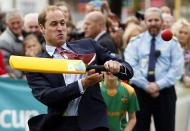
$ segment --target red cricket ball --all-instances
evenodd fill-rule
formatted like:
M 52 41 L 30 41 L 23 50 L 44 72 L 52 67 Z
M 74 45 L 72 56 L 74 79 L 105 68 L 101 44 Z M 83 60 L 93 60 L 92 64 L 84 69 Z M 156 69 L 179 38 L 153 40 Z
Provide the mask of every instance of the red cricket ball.
M 170 41 L 172 39 L 173 35 L 172 31 L 170 29 L 166 29 L 161 32 L 161 36 L 164 41 Z

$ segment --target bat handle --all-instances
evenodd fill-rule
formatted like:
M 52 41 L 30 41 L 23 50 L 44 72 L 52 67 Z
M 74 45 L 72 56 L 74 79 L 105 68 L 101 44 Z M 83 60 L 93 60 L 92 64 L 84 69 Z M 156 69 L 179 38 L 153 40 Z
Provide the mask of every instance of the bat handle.
M 95 73 L 96 72 L 106 71 L 105 67 L 102 65 L 89 65 L 88 67 L 87 65 L 86 71 L 88 71 L 92 69 L 95 69 Z
M 86 71 L 88 71 L 92 69 L 95 69 L 95 72 L 99 72 L 100 73 L 102 71 L 106 71 L 106 67 L 105 69 L 104 65 L 89 65 L 88 67 L 87 65 Z M 124 72 L 124 69 L 121 65 L 120 72 Z

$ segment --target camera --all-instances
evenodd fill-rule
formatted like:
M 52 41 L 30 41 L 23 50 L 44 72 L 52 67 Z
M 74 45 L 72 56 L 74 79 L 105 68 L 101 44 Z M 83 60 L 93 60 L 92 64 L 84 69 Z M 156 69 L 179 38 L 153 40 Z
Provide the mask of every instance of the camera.
M 144 20 L 144 13 L 140 11 L 137 11 L 135 14 L 136 17 L 140 20 Z

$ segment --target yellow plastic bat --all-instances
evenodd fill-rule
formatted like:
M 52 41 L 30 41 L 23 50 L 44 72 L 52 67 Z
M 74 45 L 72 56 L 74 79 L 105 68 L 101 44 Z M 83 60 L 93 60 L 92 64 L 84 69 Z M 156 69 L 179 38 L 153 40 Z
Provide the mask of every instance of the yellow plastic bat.
M 34 57 L 16 56 L 11 56 L 9 60 L 9 61 L 11 68 L 18 70 L 30 72 L 34 72 L 49 73 L 54 73 L 77 74 L 85 74 L 86 72 L 86 66 L 83 62 L 82 60 L 74 60 L 60 59 L 44 58 Z

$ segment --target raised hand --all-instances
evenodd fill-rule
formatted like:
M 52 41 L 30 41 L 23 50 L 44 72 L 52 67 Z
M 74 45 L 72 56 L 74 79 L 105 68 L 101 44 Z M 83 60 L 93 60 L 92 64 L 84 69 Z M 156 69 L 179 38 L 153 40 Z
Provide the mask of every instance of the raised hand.
M 83 77 L 81 81 L 84 89 L 89 88 L 87 87 L 92 86 L 98 83 L 103 80 L 103 74 L 99 73 L 96 73 L 94 69 L 90 70 L 86 73 L 88 74 L 86 76 L 84 79 Z
M 119 73 L 120 72 L 121 64 L 119 62 L 111 60 L 110 60 L 106 62 L 105 62 L 104 66 L 108 72 L 111 72 L 113 74 Z

